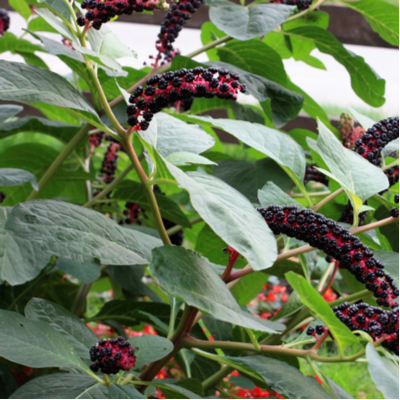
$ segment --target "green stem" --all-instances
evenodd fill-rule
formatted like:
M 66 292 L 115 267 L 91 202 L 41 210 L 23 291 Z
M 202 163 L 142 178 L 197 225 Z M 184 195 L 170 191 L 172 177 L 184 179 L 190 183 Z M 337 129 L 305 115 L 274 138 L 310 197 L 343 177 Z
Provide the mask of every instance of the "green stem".
M 233 38 L 229 36 L 225 36 L 221 38 L 209 43 L 206 45 L 196 50 L 191 53 L 187 54 L 186 57 L 191 58 L 192 58 L 202 53 L 215 47 L 219 45 L 227 42 L 231 40 L 233 40 Z
M 336 300 L 328 303 L 328 305 L 332 308 L 346 301 L 350 303 L 354 301 L 356 301 L 362 299 L 362 298 L 371 294 L 371 291 L 367 289 L 365 289 L 363 290 L 353 294 Z
M 184 229 L 184 227 L 180 225 L 175 225 L 175 226 L 167 230 L 167 234 L 170 236 L 171 236 L 177 233 L 183 229 Z M 195 224 L 203 221 L 202 217 L 198 216 L 191 219 L 190 220 L 191 225 L 193 225 Z
M 147 177 L 142 167 L 134 149 L 131 141 L 130 136 L 126 136 L 124 143 L 124 147 L 138 175 L 145 193 L 150 205 L 150 209 L 154 219 L 155 224 L 161 239 L 165 245 L 171 245 L 171 242 L 164 226 L 159 208 L 152 187 L 148 187 L 146 184 L 147 180 Z
M 126 168 L 109 184 L 100 192 L 94 197 L 89 201 L 82 206 L 85 207 L 89 208 L 99 200 L 103 198 L 113 190 L 114 190 L 117 185 L 134 169 L 134 166 L 131 164 Z
M 75 314 L 75 315 L 79 317 L 81 316 L 83 305 L 84 307 L 86 297 L 92 285 L 91 283 L 89 284 L 81 284 L 80 288 L 79 289 L 75 298 L 75 300 L 71 308 L 71 312 Z
M 383 172 L 384 171 L 388 169 L 392 168 L 399 165 L 399 159 L 398 159 L 393 162 L 389 164 L 382 168 Z
M 218 385 L 223 378 L 224 378 L 231 373 L 236 370 L 234 368 L 229 366 L 225 366 L 202 382 L 202 384 L 204 391 L 206 391 Z
M 349 230 L 354 235 L 370 230 L 374 229 L 391 224 L 399 221 L 399 218 L 388 217 L 388 218 L 359 227 L 355 227 Z
M 160 178 L 158 179 L 152 179 L 147 181 L 146 184 L 148 186 L 153 186 L 155 185 L 164 183 L 165 184 L 171 184 L 176 186 L 177 184 L 177 182 L 169 179 L 164 179 Z
M 313 197 L 323 197 L 328 195 L 332 193 L 329 191 L 322 191 L 320 192 L 315 192 L 307 193 L 310 198 Z M 304 198 L 304 195 L 301 193 L 290 193 L 290 196 L 294 198 Z
M 84 124 L 81 128 L 68 144 L 66 145 L 41 178 L 38 183 L 39 189 L 38 191 L 33 190 L 28 197 L 26 201 L 28 201 L 36 199 L 47 185 L 59 168 L 68 157 L 81 142 L 86 138 L 91 126 L 90 124 Z
M 315 205 L 312 209 L 315 213 L 316 212 L 321 208 L 328 203 L 337 196 L 341 194 L 344 190 L 341 188 L 332 193 L 324 199 Z
M 321 6 L 325 1 L 326 0 L 318 0 L 317 2 L 311 5 L 308 9 L 298 13 L 288 18 L 287 19 L 285 22 L 289 22 L 302 17 L 308 13 Z

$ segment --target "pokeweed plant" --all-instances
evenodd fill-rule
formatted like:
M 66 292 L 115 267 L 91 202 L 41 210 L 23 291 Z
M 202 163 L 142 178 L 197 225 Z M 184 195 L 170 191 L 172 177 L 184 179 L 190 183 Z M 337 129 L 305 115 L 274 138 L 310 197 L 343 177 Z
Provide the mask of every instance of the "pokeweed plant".
M 0 10 L 0 49 L 23 56 L 25 63 L 0 60 L 0 229 L 0 394 L 4 398 L 352 398 L 349 393 L 324 374 L 324 363 L 336 363 L 338 370 L 348 363 L 367 363 L 371 378 L 386 398 L 397 398 L 398 392 L 398 188 L 398 116 L 377 122 L 350 109 L 359 126 L 345 113 L 337 130 L 319 105 L 289 79 L 281 59 L 292 58 L 322 69 L 322 62 L 309 54 L 314 48 L 331 55 L 348 70 L 354 92 L 372 108 L 384 104 L 385 82 L 358 56 L 348 51 L 327 29 L 329 16 L 318 8 L 326 1 L 282 1 L 233 4 L 229 1 L 180 0 L 172 4 L 159 0 L 29 0 L 10 3 L 28 23 L 21 38 L 7 32 L 10 20 L 5 10 Z M 108 27 L 120 15 L 169 9 L 155 44 L 151 65 L 138 70 L 120 65 L 117 59 L 136 55 Z M 363 14 L 381 38 L 398 46 L 398 8 L 382 0 L 364 0 L 353 2 L 336 1 Z M 174 43 L 194 11 L 208 5 L 211 19 L 201 27 L 203 47 L 183 57 Z M 318 134 L 300 128 L 285 133 L 281 128 L 302 110 L 317 120 Z M 66 78 L 52 72 L 36 52 L 58 56 L 72 71 Z M 213 118 L 202 114 L 213 109 L 225 109 L 228 118 Z M 235 145 L 221 142 L 218 129 L 235 137 Z M 200 64 L 192 58 L 205 52 L 210 60 Z M 307 362 L 315 376 L 305 376 L 300 369 Z M 26 40 L 30 34 L 39 44 Z

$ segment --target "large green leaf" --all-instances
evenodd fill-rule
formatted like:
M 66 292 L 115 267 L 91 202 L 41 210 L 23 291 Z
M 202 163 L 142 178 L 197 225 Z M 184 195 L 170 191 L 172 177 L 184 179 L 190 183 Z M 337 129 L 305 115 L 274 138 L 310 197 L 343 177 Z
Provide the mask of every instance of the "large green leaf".
M 155 335 L 144 335 L 132 338 L 128 341 L 135 347 L 135 353 L 136 359 L 135 368 L 141 368 L 145 365 L 154 361 L 159 360 L 171 353 L 174 347 L 171 341 L 165 338 Z
M 386 177 L 382 170 L 372 164 L 355 152 L 345 148 L 328 128 L 319 120 L 318 127 L 319 129 L 318 142 L 308 137 L 307 142 L 311 149 L 318 153 L 323 159 L 331 171 L 328 175 L 334 179 L 345 189 L 350 193 L 359 197 L 363 201 L 388 187 L 388 182 Z
M 88 121 L 93 123 L 98 126 L 102 126 L 96 112 L 86 100 L 66 79 L 55 73 L 38 67 L 15 62 L 0 60 L 0 75 L 2 78 L 0 82 L 0 100 L 15 101 L 28 104 L 33 103 L 45 103 L 73 110 L 75 114 Z
M 244 7 L 240 5 L 232 3 L 226 0 L 212 0 L 209 15 L 212 22 L 221 30 L 230 36 L 240 40 L 246 40 L 263 35 L 273 30 L 286 20 L 289 15 L 293 12 L 294 7 L 280 4 L 259 4 L 248 7 Z
M 234 160 L 222 160 L 217 167 L 213 167 L 213 174 L 240 192 L 245 196 L 253 203 L 258 203 L 257 191 L 263 187 L 267 181 L 274 181 L 281 188 L 285 190 L 290 190 L 293 186 L 293 182 L 281 168 L 273 160 L 266 158 L 254 162 Z
M 383 394 L 385 399 L 396 399 L 399 395 L 399 369 L 397 365 L 386 357 L 380 355 L 372 344 L 368 342 L 366 350 L 366 354 L 368 362 L 368 370 L 372 379 L 378 388 Z
M 332 56 L 345 67 L 350 75 L 352 88 L 357 95 L 368 104 L 375 107 L 378 107 L 384 104 L 385 81 L 376 75 L 376 73 L 365 62 L 363 58 L 347 50 L 330 32 L 318 27 L 309 26 L 297 28 L 289 31 L 279 31 L 283 34 L 293 38 L 312 41 L 321 52 Z
M 59 305 L 44 299 L 36 298 L 32 298 L 25 307 L 24 312 L 26 317 L 31 320 L 44 322 L 48 324 L 55 330 L 63 335 L 73 347 L 76 353 L 81 357 L 85 359 L 89 359 L 89 353 L 90 349 L 98 340 L 98 338 L 94 332 L 81 320 L 73 314 Z
M 144 209 L 149 211 L 151 208 L 147 198 L 140 183 L 133 181 L 124 181 L 118 186 L 116 191 L 113 196 L 115 199 L 127 201 L 132 201 Z M 169 221 L 170 221 L 185 227 L 191 227 L 190 221 L 188 219 L 176 202 L 160 193 L 155 193 L 157 201 L 162 217 Z
M 393 277 L 397 280 L 398 283 L 399 279 L 399 253 L 391 251 L 382 250 L 380 251 L 376 251 L 375 250 L 374 255 L 378 260 L 382 261 L 385 266 L 386 271 Z
M 207 44 L 225 36 L 225 33 L 219 29 L 211 22 L 206 22 L 202 24 L 201 29 L 201 39 L 203 46 L 207 45 Z M 206 51 L 209 60 L 214 61 L 218 61 L 219 57 L 217 55 L 217 48 L 213 48 Z
M 215 119 L 209 116 L 189 116 L 185 117 L 190 121 L 196 122 L 222 129 L 231 134 L 248 145 L 270 157 L 283 167 L 290 170 L 301 183 L 304 179 L 305 165 L 305 160 L 304 153 L 300 145 L 296 142 L 288 135 L 274 129 L 255 123 L 225 119 Z
M 261 270 L 270 267 L 276 258 L 276 246 L 274 237 L 261 216 L 253 207 L 247 198 L 219 179 L 209 175 L 192 172 L 186 174 L 171 164 L 167 163 L 169 170 L 182 187 L 189 192 L 192 205 L 204 220 L 228 245 L 232 247 L 245 257 L 255 270 Z
M 256 330 L 270 332 L 278 331 L 282 330 L 284 326 L 280 324 L 271 323 L 252 316 L 250 313 L 244 313 L 241 309 L 225 284 L 214 271 L 209 263 L 203 257 L 191 250 L 187 250 L 181 247 L 164 246 L 153 250 L 153 255 L 149 270 L 155 280 L 169 293 L 175 297 L 183 300 L 188 304 L 208 313 L 217 319 Z
M 89 371 L 88 367 L 81 359 L 72 346 L 60 333 L 55 330 L 48 324 L 43 322 L 30 320 L 17 313 L 0 309 L 0 356 L 11 361 L 34 368 L 57 367 L 64 369 Z
M 0 105 L 0 123 L 1 123 L 9 118 L 13 117 L 14 116 L 23 110 L 23 107 L 18 105 L 6 104 L 4 105 Z
M 353 1 L 346 1 L 340 2 L 340 3 L 357 11 L 363 15 L 371 25 L 372 29 L 376 32 L 386 41 L 394 45 L 399 45 L 399 7 L 386 1 L 378 0 L 379 1 L 371 0 Z
M 256 356 L 238 357 L 225 357 L 217 356 L 213 357 L 222 363 L 233 367 L 239 371 L 256 379 L 264 382 L 274 391 L 291 399 L 328 399 L 332 398 L 318 382 L 314 377 L 306 377 L 296 368 L 283 361 L 273 358 L 257 355 Z
M 49 256 L 54 254 L 59 256 L 85 263 L 95 258 L 104 264 L 127 265 L 131 263 L 147 264 L 142 246 L 135 237 L 135 231 L 122 228 L 109 218 L 100 213 L 78 206 L 58 201 L 46 200 L 37 200 L 20 204 L 13 209 L 6 224 L 6 231 L 14 238 L 18 238 L 33 246 L 40 247 L 41 251 Z
M 67 124 L 59 121 L 55 121 L 39 117 L 30 117 L 25 117 L 16 119 L 12 121 L 0 123 L 0 139 L 22 132 L 30 132 L 47 134 L 60 140 L 66 143 L 68 143 L 77 132 L 80 126 Z
M 348 346 L 354 345 L 358 343 L 357 337 L 352 334 L 348 327 L 341 322 L 334 314 L 330 307 L 319 293 L 312 286 L 305 278 L 293 272 L 289 272 L 285 274 L 285 276 L 289 283 L 299 295 L 302 302 L 305 305 L 322 319 L 327 326 L 330 332 L 333 336 L 340 350 L 343 351 Z
M 30 242 L 20 238 L 18 236 L 14 237 L 6 231 L 5 226 L 7 220 L 12 210 L 10 207 L 0 207 L 0 279 L 7 282 L 11 285 L 16 285 L 24 283 L 36 277 L 48 262 L 50 257 L 49 255 L 42 252 L 41 249 L 34 245 Z
M 25 0 L 9 0 L 9 5 L 17 12 L 22 16 L 23 16 L 25 20 L 28 20 L 32 13 L 32 12 L 29 6 Z
M 29 41 L 28 40 L 19 38 L 10 32 L 5 32 L 3 37 L 0 40 L 0 53 L 5 53 L 3 52 L 9 51 L 13 54 L 19 54 L 23 56 L 28 53 L 32 54 L 36 51 L 42 52 L 46 52 L 44 48 L 38 45 L 36 45 Z
M 57 268 L 65 273 L 74 277 L 87 284 L 94 282 L 100 275 L 100 268 L 99 264 L 93 261 L 92 262 L 82 263 L 65 258 L 59 256 L 56 263 Z
M 262 188 L 258 190 L 258 199 L 262 207 L 267 207 L 273 205 L 283 205 L 296 206 L 300 208 L 305 208 L 303 206 L 285 192 L 273 182 L 267 182 Z
M 57 13 L 67 20 L 70 21 L 71 17 L 71 15 L 70 11 L 68 7 L 65 3 L 58 0 L 38 0 L 38 3 L 43 3 L 51 10 Z
M 16 186 L 28 182 L 30 182 L 32 186 L 35 190 L 39 190 L 37 183 L 36 176 L 29 172 L 21 169 L 11 168 L 0 168 L 0 186 Z

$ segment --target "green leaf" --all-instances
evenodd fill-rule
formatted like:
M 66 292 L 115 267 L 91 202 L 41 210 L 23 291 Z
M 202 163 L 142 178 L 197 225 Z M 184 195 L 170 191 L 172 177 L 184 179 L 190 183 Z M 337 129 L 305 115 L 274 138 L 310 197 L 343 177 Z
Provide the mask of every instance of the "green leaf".
M 54 11 L 59 14 L 63 17 L 68 21 L 72 20 L 71 19 L 71 15 L 68 7 L 63 1 L 55 0 L 38 0 L 38 3 L 43 3 L 47 5 L 52 11 Z
M 36 298 L 32 298 L 25 307 L 24 312 L 27 318 L 34 321 L 41 321 L 47 323 L 55 330 L 63 335 L 72 346 L 78 355 L 85 359 L 90 359 L 89 353 L 90 349 L 98 340 L 98 338 L 94 332 L 81 320 L 73 314 L 59 305 L 44 299 Z
M 360 124 L 363 127 L 367 130 L 369 128 L 373 126 L 373 125 L 377 122 L 372 119 L 358 112 L 354 109 L 350 107 L 349 112 L 350 110 L 350 112 Z
M 398 397 L 399 389 L 399 370 L 397 365 L 387 358 L 383 356 L 381 356 L 372 344 L 368 342 L 366 350 L 366 355 L 368 362 L 368 371 L 377 388 L 383 393 L 385 399 L 395 399 Z
M 0 123 L 1 123 L 9 118 L 13 117 L 14 116 L 23 110 L 23 107 L 18 105 L 7 104 L 5 105 L 0 105 Z
M 215 145 L 215 141 L 211 135 L 207 134 L 201 126 L 186 123 L 165 113 L 158 113 L 155 117 L 157 124 L 157 129 L 156 148 L 159 154 L 165 157 L 172 153 L 181 152 L 187 152 L 196 154 L 200 154 Z
M 0 100 L 15 101 L 28 104 L 33 103 L 44 103 L 74 110 L 76 114 L 88 121 L 93 122 L 97 127 L 102 126 L 96 112 L 82 96 L 66 79 L 55 73 L 33 66 L 15 62 L 0 60 L 0 75 L 2 78 L 0 84 Z
M 36 7 L 35 12 L 40 16 L 51 26 L 59 33 L 65 37 L 71 40 L 73 40 L 74 37 L 72 33 L 69 29 L 69 28 L 64 25 L 62 21 L 58 18 L 49 10 L 45 8 L 37 8 Z M 64 5 L 63 3 L 57 0 L 53 0 L 56 2 Z
M 217 178 L 221 179 L 244 195 L 254 204 L 258 204 L 257 190 L 262 188 L 268 180 L 272 180 L 284 190 L 290 190 L 293 186 L 293 182 L 281 168 L 279 165 L 269 158 L 265 158 L 255 162 L 232 160 L 222 160 L 217 167 L 213 167 L 213 173 Z
M 380 168 L 375 166 L 355 152 L 344 147 L 329 129 L 319 120 L 318 125 L 319 134 L 317 143 L 312 138 L 307 138 L 307 142 L 310 148 L 319 154 L 323 159 L 331 171 L 328 175 L 338 182 L 348 193 L 358 196 L 363 202 L 374 194 L 386 189 L 388 186 L 387 178 Z
M 13 237 L 5 228 L 6 222 L 12 210 L 10 207 L 0 207 L 0 280 L 8 282 L 11 285 L 18 285 L 26 282 L 36 277 L 48 262 L 50 257 L 48 254 L 44 254 L 41 249 L 18 237 Z
M 237 301 L 239 305 L 245 306 L 259 294 L 264 285 L 268 279 L 268 275 L 260 272 L 254 272 L 240 279 L 238 283 L 234 285 L 231 291 L 232 294 Z M 213 334 L 215 341 L 220 339 L 215 338 Z
M 256 379 L 266 383 L 270 388 L 280 394 L 292 399 L 328 399 L 332 398 L 318 382 L 315 378 L 309 376 L 305 377 L 298 369 L 288 364 L 287 362 L 272 358 L 256 355 L 257 356 L 235 357 L 222 357 L 220 356 L 212 357 L 217 359 L 222 363 L 233 367 L 239 371 Z
M 267 182 L 262 188 L 258 190 L 258 197 L 261 207 L 267 207 L 273 205 L 280 205 L 285 206 L 283 205 L 295 206 L 301 208 L 305 208 L 303 206 L 290 196 L 281 190 L 275 183 L 271 182 Z
M 24 0 L 9 0 L 9 5 L 26 20 L 28 20 L 32 13 L 30 8 L 26 1 Z
M 261 4 L 245 7 L 232 3 L 226 0 L 212 0 L 209 13 L 211 22 L 218 28 L 233 38 L 241 40 L 246 40 L 263 35 L 273 30 L 286 20 L 289 15 L 293 12 L 295 7 L 278 4 Z
M 37 200 L 17 205 L 12 211 L 5 226 L 7 231 L 12 237 L 29 242 L 31 246 L 40 246 L 42 252 L 49 256 L 55 255 L 84 263 L 97 259 L 103 264 L 127 265 L 131 263 L 146 264 L 147 260 L 143 258 L 144 252 L 135 235 L 135 231 L 124 229 L 109 218 L 100 213 L 75 205 L 58 201 L 46 200 Z
M 5 32 L 3 37 L 0 38 L 0 53 L 4 52 L 9 51 L 13 54 L 20 54 L 22 55 L 26 53 L 34 53 L 35 51 L 44 52 L 46 51 L 43 48 L 43 47 L 36 45 L 31 42 L 27 40 L 16 37 L 15 35 L 9 32 Z
M 379 250 L 381 251 L 376 251 L 375 250 L 374 255 L 378 260 L 382 261 L 385 266 L 386 271 L 395 279 L 398 286 L 399 280 L 399 253 L 391 251 L 383 250 Z
M 21 169 L 9 168 L 0 168 L 0 186 L 16 186 L 28 182 L 30 182 L 32 186 L 35 190 L 40 190 L 37 183 L 36 176 L 29 172 Z
M 54 374 L 44 375 L 33 379 L 22 386 L 15 391 L 10 398 L 19 399 L 67 399 L 90 398 L 106 398 L 104 397 L 93 397 L 94 392 L 102 393 L 102 390 L 106 390 L 106 387 L 87 375 L 67 373 L 56 373 Z
M 58 33 L 58 31 L 51 26 L 46 20 L 38 15 L 29 20 L 28 25 L 28 31 L 40 31 L 45 32 Z
M 184 165 L 189 165 L 193 164 L 194 165 L 198 164 L 203 165 L 216 165 L 216 163 L 200 155 L 188 152 L 176 152 L 169 154 L 165 159 L 175 165 L 186 166 Z
M 247 199 L 233 188 L 213 176 L 192 172 L 186 174 L 176 167 L 168 163 L 169 170 L 183 188 L 189 192 L 192 205 L 208 225 L 229 245 L 245 257 L 255 270 L 265 269 L 272 265 L 276 257 L 276 246 L 274 237 L 259 213 L 255 210 Z
M 135 368 L 141 368 L 145 365 L 154 361 L 159 360 L 171 353 L 174 347 L 171 341 L 165 338 L 155 335 L 144 335 L 132 338 L 128 341 L 135 347 L 135 351 L 136 361 Z
M 345 390 L 340 386 L 337 384 L 327 376 L 325 374 L 325 378 L 329 384 L 330 387 L 332 391 L 333 397 L 336 399 L 353 399 L 353 397 Z
M 145 210 L 150 211 L 151 209 L 147 198 L 140 183 L 129 180 L 123 182 L 118 186 L 113 198 L 126 201 L 133 201 Z M 155 193 L 156 198 L 162 217 L 169 221 L 182 226 L 190 228 L 191 224 L 187 217 L 176 202 L 160 193 Z
M 201 39 L 203 46 L 225 36 L 225 33 L 219 29 L 211 22 L 204 22 L 201 27 Z M 213 48 L 206 51 L 209 61 L 218 61 L 219 59 L 216 48 Z
M 348 346 L 354 345 L 358 343 L 357 337 L 352 334 L 348 327 L 341 322 L 334 314 L 330 307 L 323 298 L 311 285 L 305 278 L 292 272 L 288 272 L 285 276 L 289 283 L 299 295 L 301 300 L 307 307 L 321 318 L 327 326 L 333 336 L 338 347 L 341 352 Z
M 94 282 L 100 275 L 100 268 L 98 264 L 94 262 L 88 262 L 84 264 L 61 257 L 58 257 L 56 264 L 57 268 L 65 273 L 74 277 L 86 284 Z
M 272 332 L 283 330 L 283 325 L 272 323 L 256 318 L 249 314 L 243 312 L 233 297 L 226 285 L 214 271 L 208 262 L 201 256 L 191 250 L 187 250 L 181 247 L 163 246 L 153 250 L 153 255 L 149 270 L 153 277 L 167 292 L 176 297 L 183 300 L 188 304 L 198 308 L 208 313 L 217 319 L 237 325 L 261 331 Z
M 347 50 L 330 32 L 315 26 L 297 28 L 289 31 L 281 31 L 281 33 L 291 38 L 295 38 L 312 41 L 321 52 L 332 56 L 345 67 L 350 75 L 352 88 L 357 95 L 368 104 L 375 107 L 378 107 L 384 104 L 385 81 L 376 75 L 376 73 L 365 62 L 363 58 Z
M 217 49 L 220 60 L 227 63 L 234 65 L 244 70 L 260 76 L 262 76 L 269 80 L 276 82 L 284 87 L 287 82 L 287 77 L 282 60 L 278 53 L 266 44 L 258 40 L 240 41 L 234 40 Z M 259 57 L 260 54 L 264 54 L 262 58 Z
M 399 45 L 399 7 L 386 1 L 363 0 L 361 1 L 356 1 L 352 2 L 348 1 L 339 2 L 339 3 L 355 10 L 362 14 L 370 24 L 373 30 L 379 34 L 384 40 L 394 45 Z
M 0 356 L 14 362 L 34 368 L 56 367 L 64 369 L 80 370 L 91 372 L 75 351 L 70 343 L 58 332 L 52 328 L 49 324 L 42 322 L 30 320 L 17 313 L 0 309 Z
M 304 153 L 300 145 L 293 140 L 290 136 L 279 131 L 259 124 L 226 119 L 215 119 L 209 116 L 202 117 L 189 115 L 185 117 L 191 121 L 200 123 L 222 129 L 231 134 L 249 146 L 257 150 L 270 157 L 279 164 L 290 169 L 298 180 L 302 182 L 304 178 L 305 168 L 305 160 Z

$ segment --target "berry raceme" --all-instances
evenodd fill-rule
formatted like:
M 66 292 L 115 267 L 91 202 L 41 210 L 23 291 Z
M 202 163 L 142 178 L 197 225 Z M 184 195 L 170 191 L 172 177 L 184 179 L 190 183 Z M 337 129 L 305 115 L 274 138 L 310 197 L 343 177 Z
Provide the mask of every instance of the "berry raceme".
M 116 16 L 124 14 L 130 15 L 134 12 L 143 12 L 144 10 L 151 11 L 155 9 L 168 9 L 168 5 L 162 0 L 88 0 L 84 0 L 81 5 L 82 8 L 87 10 L 84 17 L 82 16 L 78 17 L 77 20 L 78 25 L 83 26 L 90 24 L 96 30 L 100 29 L 102 24 L 107 22 Z
M 375 341 L 386 335 L 386 338 L 381 345 L 394 352 L 398 355 L 399 353 L 399 306 L 395 305 L 392 310 L 388 311 L 362 302 L 351 305 L 347 302 L 345 302 L 340 305 L 333 308 L 335 315 L 346 325 L 353 331 L 356 330 L 363 331 L 369 334 Z
M 382 162 L 381 155 L 381 151 L 386 144 L 399 137 L 399 117 L 392 117 L 380 121 L 367 130 L 365 134 L 360 139 L 356 141 L 356 145 L 354 149 L 356 151 L 374 165 L 381 166 Z
M 308 9 L 312 3 L 312 0 L 274 0 L 269 3 L 292 5 L 297 6 L 298 10 L 300 10 L 300 11 Z
M 395 167 L 385 170 L 384 172 L 387 177 L 389 181 L 389 187 L 393 186 L 394 185 L 398 182 L 399 182 L 399 166 L 395 166 Z
M 0 203 L 1 203 L 5 200 L 6 196 L 7 195 L 3 192 L 0 192 Z
M 329 183 L 329 179 L 322 173 L 315 168 L 311 166 L 310 166 L 306 168 L 306 170 L 304 178 L 304 184 L 306 184 L 310 181 L 313 181 L 321 183 L 325 185 L 326 187 Z
M 282 233 L 308 243 L 312 246 L 322 250 L 328 255 L 340 262 L 339 267 L 347 269 L 362 283 L 366 284 L 366 288 L 372 291 L 377 299 L 377 303 L 386 307 L 396 304 L 395 300 L 400 293 L 394 282 L 392 277 L 383 270 L 384 265 L 373 256 L 373 252 L 356 237 L 336 222 L 320 214 L 307 209 L 301 210 L 294 206 L 271 206 L 257 209 L 262 215 L 274 234 Z
M 355 127 L 352 119 L 349 114 L 342 113 L 340 117 L 339 124 L 339 129 L 343 143 L 343 146 L 350 149 L 354 148 L 357 140 L 361 138 L 361 136 L 365 133 L 365 129 L 361 126 Z
M 136 131 L 148 129 L 149 124 L 152 119 L 154 114 L 157 113 L 170 103 L 180 100 L 186 101 L 194 97 L 199 97 L 212 98 L 216 96 L 221 99 L 232 100 L 236 100 L 238 92 L 246 93 L 246 85 L 238 83 L 239 75 L 231 72 L 225 69 L 196 67 L 190 70 L 184 68 L 174 72 L 167 72 L 161 75 L 154 75 L 147 82 L 147 88 L 139 86 L 129 98 L 130 105 L 127 106 L 128 122 Z
M 8 13 L 5 9 L 0 8 L 0 36 L 3 36 L 4 32 L 5 32 L 9 29 L 10 23 L 10 19 Z
M 90 358 L 93 363 L 90 367 L 91 371 L 98 372 L 100 369 L 103 374 L 117 374 L 120 370 L 127 371 L 135 366 L 135 362 L 136 360 L 134 347 L 122 337 L 107 339 L 102 339 L 95 345 L 90 348 Z
M 179 50 L 175 50 L 172 44 L 178 36 L 180 31 L 182 30 L 183 25 L 185 25 L 187 20 L 191 18 L 191 14 L 195 13 L 202 2 L 202 0 L 179 0 L 177 3 L 172 5 L 170 10 L 167 14 L 162 26 L 156 42 L 156 48 L 158 52 L 156 63 L 163 58 L 161 65 L 162 65 L 166 62 L 170 62 L 176 55 L 180 54 Z

